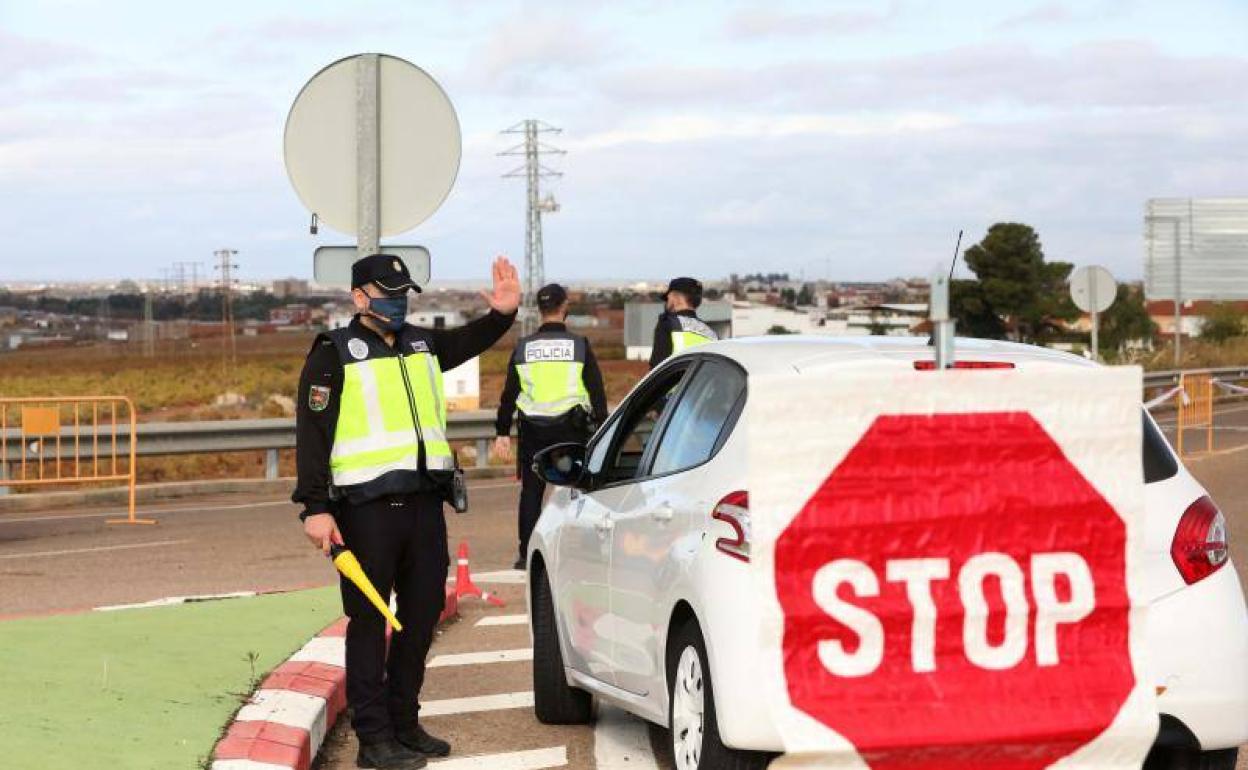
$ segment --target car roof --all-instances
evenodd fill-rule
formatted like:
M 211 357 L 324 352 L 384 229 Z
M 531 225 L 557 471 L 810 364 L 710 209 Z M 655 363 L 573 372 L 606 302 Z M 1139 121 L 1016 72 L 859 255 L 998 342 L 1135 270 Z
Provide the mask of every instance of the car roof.
M 925 337 L 873 336 L 841 337 L 806 335 L 769 335 L 727 339 L 690 349 L 694 352 L 716 353 L 734 359 L 750 373 L 774 372 L 786 368 L 803 372 L 841 365 L 932 360 L 935 352 Z M 954 346 L 954 360 L 994 361 L 1020 364 L 1024 362 L 1082 366 L 1096 366 L 1091 361 L 1069 353 L 1032 345 L 995 340 L 957 337 Z

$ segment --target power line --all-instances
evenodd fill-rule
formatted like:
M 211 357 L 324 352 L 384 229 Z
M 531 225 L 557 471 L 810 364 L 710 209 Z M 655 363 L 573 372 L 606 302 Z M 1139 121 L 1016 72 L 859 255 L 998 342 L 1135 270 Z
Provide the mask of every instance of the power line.
M 535 330 L 537 318 L 535 303 L 536 292 L 545 282 L 541 214 L 558 212 L 559 205 L 551 193 L 541 198 L 540 179 L 561 177 L 562 173 L 542 165 L 542 155 L 564 155 L 565 151 L 541 141 L 541 134 L 559 134 L 563 130 L 539 120 L 529 119 L 516 124 L 501 133 L 524 135 L 524 142 L 497 154 L 501 156 L 524 156 L 525 163 L 505 175 L 502 178 L 525 178 L 527 185 L 527 205 L 523 310 L 521 316 L 522 334 L 528 334 Z
M 219 280 L 219 286 L 222 294 L 223 342 L 223 367 L 227 374 L 231 373 L 236 362 L 236 345 L 232 302 L 233 286 L 235 282 L 232 272 L 238 269 L 238 265 L 232 261 L 238 252 L 232 249 L 221 249 L 214 252 L 214 256 L 218 259 L 219 263 L 215 268 L 220 271 Z

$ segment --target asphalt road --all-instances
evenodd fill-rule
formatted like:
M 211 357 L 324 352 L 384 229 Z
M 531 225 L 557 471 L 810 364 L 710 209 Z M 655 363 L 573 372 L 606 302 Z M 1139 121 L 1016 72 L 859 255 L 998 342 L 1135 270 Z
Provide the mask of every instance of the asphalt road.
M 193 499 L 182 503 L 141 508 L 140 514 L 158 519 L 155 526 L 109 526 L 104 520 L 122 513 L 114 509 L 55 511 L 0 515 L 0 617 L 80 610 L 98 606 L 149 601 L 170 596 L 284 590 L 329 584 L 337 578 L 327 560 L 304 539 L 296 517 L 297 508 L 285 499 L 238 496 Z M 427 702 L 440 702 L 443 714 L 429 717 L 428 728 L 456 742 L 458 756 L 529 751 L 516 767 L 545 767 L 552 757 L 566 757 L 566 767 L 599 770 L 669 768 L 666 733 L 619 712 L 605 711 L 596 727 L 548 728 L 537 724 L 524 700 L 531 687 L 529 663 L 523 658 L 528 645 L 522 589 L 508 569 L 515 557 L 515 483 L 493 480 L 471 485 L 472 512 L 461 516 L 447 514 L 453 549 L 462 539 L 470 543 L 473 574 L 492 573 L 498 582 L 483 587 L 500 591 L 509 605 L 499 610 L 467 599 L 462 618 L 438 636 L 432 655 L 508 651 L 520 659 L 494 663 L 470 660 L 435 667 L 429 672 Z M 1242 581 L 1248 581 L 1248 404 L 1219 409 L 1214 453 L 1189 457 L 1187 466 L 1205 485 L 1227 516 L 1235 559 Z M 355 744 L 342 726 L 330 736 L 320 767 L 330 770 L 353 767 Z M 1173 416 L 1158 420 L 1173 439 Z M 462 699 L 501 696 L 484 702 Z M 1239 766 L 1248 770 L 1248 751 Z M 477 625 L 487 617 L 506 618 Z

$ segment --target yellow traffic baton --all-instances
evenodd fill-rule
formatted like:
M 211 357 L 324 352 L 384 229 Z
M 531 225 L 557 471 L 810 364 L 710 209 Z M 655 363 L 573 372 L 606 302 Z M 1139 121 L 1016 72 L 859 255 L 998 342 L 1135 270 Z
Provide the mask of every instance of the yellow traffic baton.
M 395 632 L 402 632 L 402 626 L 391 611 L 388 604 L 382 598 L 363 570 L 362 566 L 351 550 L 338 544 L 331 544 L 330 555 L 334 565 L 338 571 L 355 585 L 386 619 Z

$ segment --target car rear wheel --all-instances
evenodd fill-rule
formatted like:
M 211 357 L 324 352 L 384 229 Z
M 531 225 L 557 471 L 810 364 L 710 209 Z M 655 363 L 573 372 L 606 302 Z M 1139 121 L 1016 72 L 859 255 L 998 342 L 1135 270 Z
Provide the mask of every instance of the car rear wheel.
M 1229 749 L 1214 751 L 1200 751 L 1195 749 L 1173 748 L 1158 748 L 1151 752 L 1144 766 L 1144 770 L 1235 770 L 1238 753 L 1238 749 Z
M 560 647 L 552 595 L 545 574 L 534 576 L 537 580 L 532 606 L 532 624 L 534 640 L 533 678 L 535 712 L 539 721 L 545 724 L 585 724 L 592 720 L 593 697 L 587 692 L 568 685 Z
M 689 621 L 677 634 L 669 651 L 668 679 L 669 693 L 669 717 L 673 755 L 677 770 L 763 770 L 771 759 L 769 755 L 732 749 L 724 745 L 719 736 L 708 660 L 700 630 L 695 622 Z

